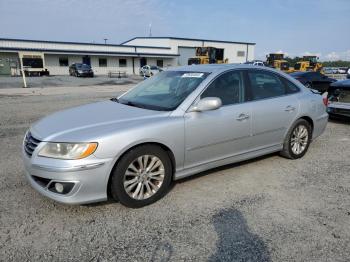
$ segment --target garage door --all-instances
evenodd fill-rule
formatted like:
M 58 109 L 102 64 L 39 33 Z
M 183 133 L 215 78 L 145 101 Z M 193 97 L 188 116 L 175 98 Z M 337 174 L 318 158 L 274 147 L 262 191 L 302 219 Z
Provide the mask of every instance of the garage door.
M 178 48 L 179 54 L 178 63 L 180 66 L 187 65 L 188 65 L 188 59 L 192 57 L 195 57 L 195 48 L 193 47 L 180 47 Z

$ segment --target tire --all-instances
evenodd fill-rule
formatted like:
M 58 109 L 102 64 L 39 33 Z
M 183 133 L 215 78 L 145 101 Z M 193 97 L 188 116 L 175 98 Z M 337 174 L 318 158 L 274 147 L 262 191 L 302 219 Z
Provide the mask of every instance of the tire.
M 310 123 L 303 119 L 298 119 L 293 125 L 288 132 L 285 138 L 282 151 L 280 151 L 280 155 L 286 158 L 291 159 L 297 159 L 303 157 L 307 151 L 312 139 L 312 129 Z M 296 139 L 295 134 L 299 132 L 298 131 L 297 129 L 300 128 L 299 130 L 303 130 L 302 128 L 305 128 L 307 133 L 307 140 L 302 139 L 295 141 Z M 292 145 L 293 141 L 292 140 L 296 142 L 293 143 L 299 144 L 299 148 L 302 151 L 298 152 L 297 151 L 298 146 L 294 147 Z
M 123 155 L 117 164 L 112 173 L 110 188 L 110 192 L 113 199 L 128 207 L 135 208 L 139 208 L 154 203 L 166 194 L 172 180 L 172 163 L 167 153 L 160 147 L 153 145 L 143 145 L 132 149 Z M 148 173 L 146 167 L 152 167 L 152 160 L 153 162 L 153 168 L 159 164 L 158 159 L 161 162 L 161 166 L 151 169 L 155 173 Z M 146 162 L 146 164 L 142 166 L 139 165 L 139 159 Z M 159 173 L 161 174 L 152 178 L 151 174 L 156 174 Z M 141 174 L 140 170 L 145 169 Z M 127 186 L 123 186 L 125 182 Z M 129 168 L 133 165 L 134 168 Z M 128 188 L 129 192 L 125 189 Z

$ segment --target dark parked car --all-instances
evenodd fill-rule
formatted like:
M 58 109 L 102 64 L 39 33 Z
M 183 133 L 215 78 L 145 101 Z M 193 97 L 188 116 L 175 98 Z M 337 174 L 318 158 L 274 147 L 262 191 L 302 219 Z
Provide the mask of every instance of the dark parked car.
M 75 76 L 77 77 L 81 76 L 92 77 L 94 76 L 94 73 L 90 65 L 79 63 L 73 63 L 69 68 L 69 73 L 71 76 Z
M 328 106 L 327 110 L 328 114 L 332 117 L 337 117 L 341 116 L 345 117 L 350 118 L 350 80 L 341 80 L 343 81 L 338 81 L 330 85 L 330 87 L 328 91 Z
M 309 71 L 305 72 L 296 72 L 289 74 L 293 77 L 299 81 L 307 87 L 310 88 L 317 90 L 323 93 L 327 91 L 331 83 L 335 82 L 338 80 L 329 77 L 319 72 L 314 72 Z

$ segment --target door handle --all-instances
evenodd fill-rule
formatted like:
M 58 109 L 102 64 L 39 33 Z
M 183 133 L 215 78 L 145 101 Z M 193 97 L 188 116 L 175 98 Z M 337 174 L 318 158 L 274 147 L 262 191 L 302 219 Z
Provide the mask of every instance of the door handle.
M 249 119 L 250 116 L 246 114 L 242 113 L 236 118 L 236 120 L 241 121 L 247 119 Z
M 288 112 L 296 110 L 295 109 L 295 107 L 294 107 L 290 105 L 286 107 L 285 110 L 286 111 Z

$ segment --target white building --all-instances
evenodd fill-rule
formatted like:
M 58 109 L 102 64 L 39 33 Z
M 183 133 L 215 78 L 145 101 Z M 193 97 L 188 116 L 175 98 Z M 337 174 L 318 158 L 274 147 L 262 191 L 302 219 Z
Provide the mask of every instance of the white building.
M 43 68 L 47 69 L 51 75 L 68 75 L 68 66 L 74 63 L 83 63 L 90 64 L 97 75 L 103 75 L 109 72 L 125 71 L 128 74 L 138 74 L 140 67 L 146 64 L 163 67 L 187 65 L 188 59 L 195 56 L 195 47 L 208 46 L 224 49 L 224 58 L 227 58 L 229 63 L 240 63 L 253 60 L 255 43 L 238 42 L 214 40 L 182 38 L 170 37 L 136 37 L 119 45 L 69 42 L 47 41 L 12 39 L 8 39 L 0 38 L 0 75 L 7 75 L 19 73 L 20 62 L 19 57 L 26 57 L 29 59 L 32 57 L 43 57 Z

